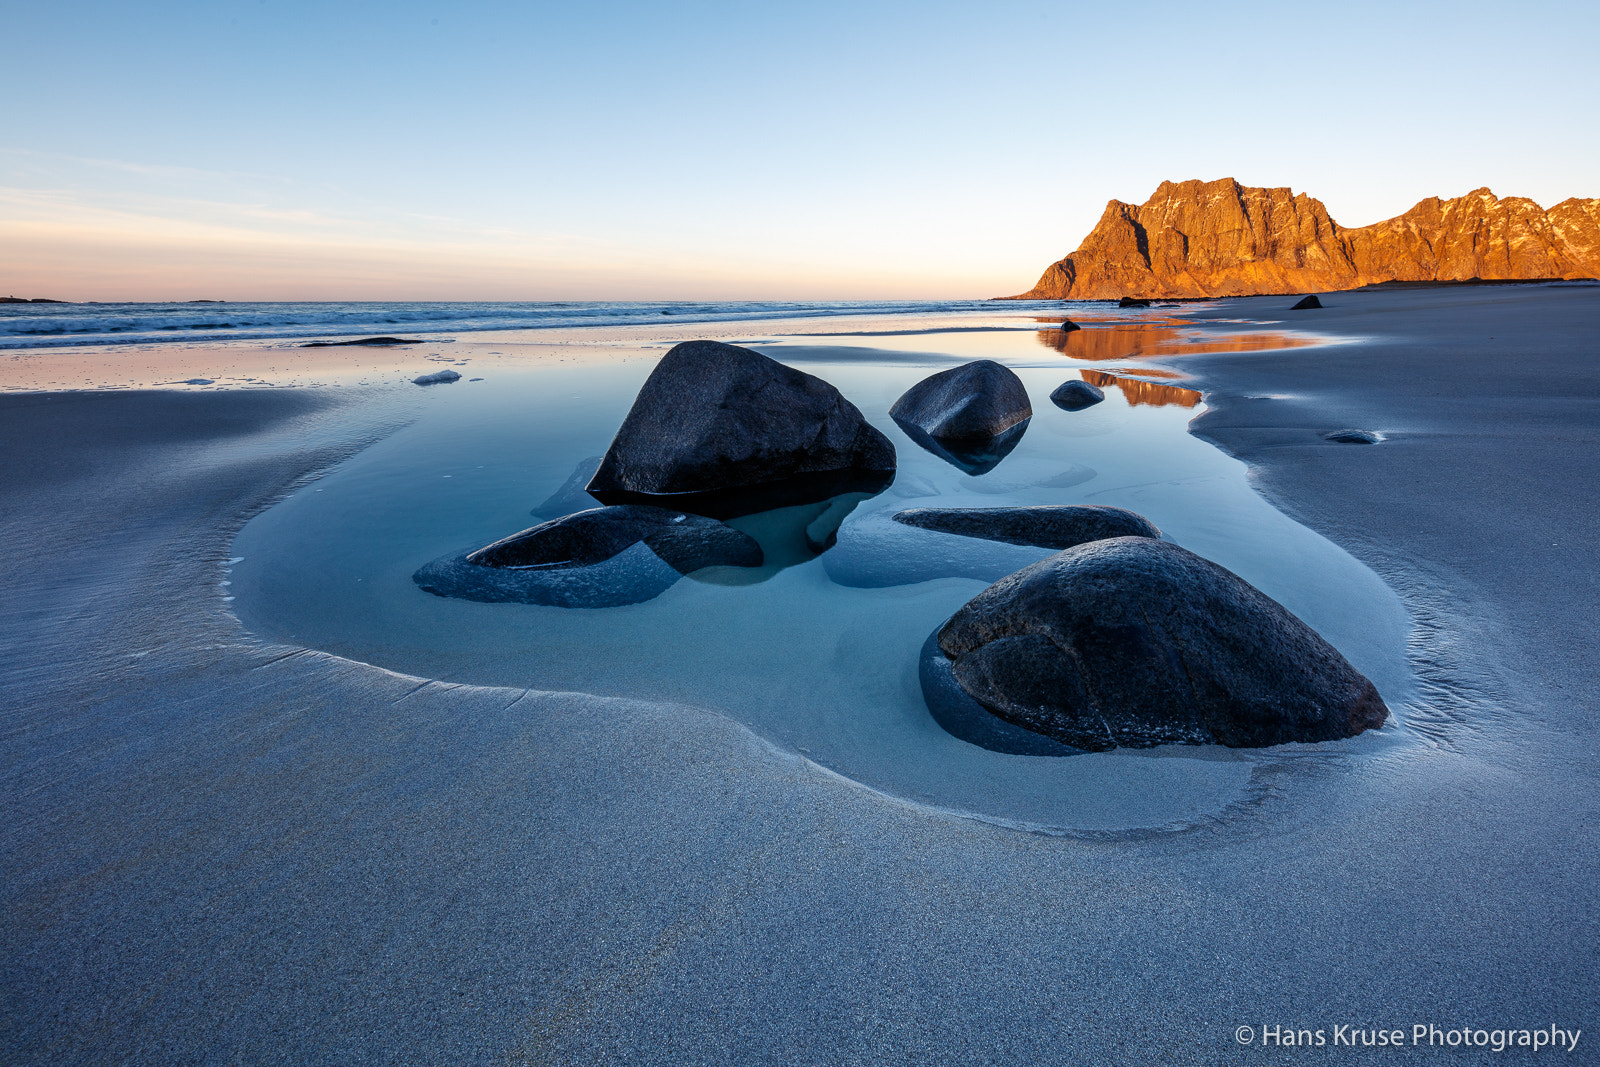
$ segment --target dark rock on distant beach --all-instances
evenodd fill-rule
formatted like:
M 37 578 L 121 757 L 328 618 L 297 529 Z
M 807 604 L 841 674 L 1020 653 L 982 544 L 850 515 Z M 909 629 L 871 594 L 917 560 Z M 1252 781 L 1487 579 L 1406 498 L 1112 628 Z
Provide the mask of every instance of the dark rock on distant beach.
M 530 512 L 533 516 L 544 518 L 556 518 L 593 507 L 596 502 L 595 498 L 589 495 L 585 488 L 602 462 L 603 456 L 593 456 L 580 461 L 564 483 L 549 497 Z
M 1022 755 L 1065 756 L 1080 754 L 1086 750 L 1064 744 L 1044 735 L 1015 725 L 991 713 L 968 694 L 955 680 L 950 662 L 938 645 L 938 634 L 929 635 L 919 655 L 919 679 L 925 703 L 931 715 L 946 732 L 961 740 L 997 752 Z
M 1160 538 L 1160 530 L 1141 515 L 1121 508 L 1083 505 L 1036 505 L 1032 506 L 972 509 L 934 508 L 907 509 L 892 516 L 895 522 L 924 529 L 1012 544 L 1061 550 L 1092 541 L 1131 536 Z
M 898 423 L 914 425 L 932 438 L 947 442 L 971 442 L 991 439 L 1031 417 L 1032 412 L 1026 388 L 1014 372 L 994 361 L 979 360 L 932 375 L 916 384 L 899 398 L 890 410 L 890 414 Z
M 426 374 L 413 379 L 413 383 L 422 386 L 455 382 L 461 378 L 461 374 L 453 370 L 442 370 L 430 374 Z
M 418 586 L 437 595 L 486 602 L 514 602 L 567 607 L 607 607 L 646 601 L 659 595 L 685 574 L 710 566 L 758 567 L 764 562 L 761 548 L 751 537 L 716 520 L 677 511 L 646 506 L 617 506 L 592 509 L 539 525 L 475 551 L 445 557 L 427 564 L 412 577 Z
M 1122 297 L 1119 301 L 1118 308 L 1147 308 L 1151 306 L 1151 301 L 1146 299 L 1127 297 Z
M 969 475 L 980 476 L 994 469 L 1019 443 L 1028 426 L 1028 420 L 1023 420 L 995 437 L 961 441 L 931 437 L 915 424 L 896 419 L 896 423 L 913 442 L 926 451 L 949 463 Z
M 1225 569 L 1167 542 L 1139 536 L 1096 541 L 1059 552 L 994 584 L 957 612 L 937 634 L 959 686 L 996 716 L 1069 745 L 1091 750 L 1182 743 L 1251 747 L 1342 738 L 1382 725 L 1388 710 L 1373 685 L 1318 635 L 1279 604 Z
M 1291 307 L 1290 310 L 1319 309 L 1323 307 L 1319 299 L 1316 295 L 1308 295 Z
M 427 342 L 423 339 L 410 339 L 382 336 L 339 342 L 315 342 L 305 343 L 300 347 L 333 347 L 348 346 L 422 344 Z
M 1075 379 L 1065 382 L 1050 394 L 1050 399 L 1060 408 L 1070 411 L 1077 411 L 1103 401 L 1105 394 L 1101 389 L 1085 381 Z
M 1324 439 L 1333 442 L 1359 444 L 1372 444 L 1379 443 L 1381 438 L 1377 433 L 1367 430 L 1350 428 L 1331 432 L 1324 435 Z
M 645 383 L 588 487 L 589 493 L 605 503 L 660 503 L 722 518 L 823 499 L 850 491 L 877 491 L 891 482 L 897 461 L 892 442 L 865 421 L 859 410 L 828 383 L 751 350 L 710 341 L 691 341 L 676 346 L 664 356 Z

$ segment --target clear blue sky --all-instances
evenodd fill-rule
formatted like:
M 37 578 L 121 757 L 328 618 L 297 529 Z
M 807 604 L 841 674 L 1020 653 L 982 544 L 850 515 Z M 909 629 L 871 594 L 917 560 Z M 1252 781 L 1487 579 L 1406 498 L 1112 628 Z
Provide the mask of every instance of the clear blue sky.
M 1088 231 L 1110 197 L 1142 202 L 1161 179 L 1236 177 L 1248 185 L 1287 185 L 1322 199 L 1340 223 L 1358 226 L 1400 213 L 1425 195 L 1458 195 L 1480 185 L 1550 204 L 1569 196 L 1600 196 L 1599 3 L 982 3 L 303 3 L 298 0 L 209 0 L 205 3 L 0 0 L 8 47 L 0 75 L 0 293 L 78 298 L 417 298 L 478 299 L 983 297 L 1021 291 Z

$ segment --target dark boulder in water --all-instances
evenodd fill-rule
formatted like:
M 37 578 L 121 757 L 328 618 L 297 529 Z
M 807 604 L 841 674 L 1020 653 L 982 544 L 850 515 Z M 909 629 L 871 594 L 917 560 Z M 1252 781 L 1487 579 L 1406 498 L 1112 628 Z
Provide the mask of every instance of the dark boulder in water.
M 1323 307 L 1317 295 L 1309 295 L 1303 298 L 1290 308 L 1290 310 L 1296 310 L 1319 309 Z
M 938 645 L 938 634 L 934 632 L 926 641 L 919 656 L 919 679 L 925 703 L 931 715 L 944 730 L 960 740 L 1002 753 L 1024 755 L 1065 756 L 1079 754 L 1086 750 L 1064 744 L 1044 735 L 1015 725 L 991 713 L 968 694 L 955 680 L 950 662 Z
M 1115 507 L 1082 505 L 1037 505 L 1031 506 L 971 509 L 918 508 L 902 511 L 893 516 L 896 522 L 929 530 L 1013 544 L 1061 550 L 1092 541 L 1131 536 L 1160 538 L 1160 530 L 1138 513 Z
M 420 587 L 437 595 L 486 602 L 515 602 L 570 607 L 606 607 L 648 601 L 666 590 L 683 575 L 710 566 L 760 567 L 763 551 L 753 538 L 714 519 L 657 507 L 628 505 L 592 509 L 536 526 L 480 549 L 435 560 L 417 571 L 413 579 Z
M 1025 386 L 1014 372 L 994 361 L 980 360 L 934 374 L 916 384 L 899 398 L 890 410 L 890 415 L 900 424 L 914 426 L 932 438 L 945 442 L 965 443 L 992 439 L 1031 417 L 1032 411 Z
M 423 375 L 413 379 L 413 384 L 424 386 L 436 384 L 446 384 L 456 382 L 462 377 L 460 373 L 453 370 L 442 370 L 437 372 Z
M 1331 432 L 1324 435 L 1324 439 L 1337 443 L 1370 444 L 1380 443 L 1381 438 L 1376 432 L 1362 429 L 1349 428 Z
M 1388 710 L 1372 683 L 1352 667 L 1341 654 L 1286 609 L 1227 570 L 1170 543 L 1141 536 L 1096 541 L 1065 550 L 1000 580 L 960 609 L 938 632 L 938 646 L 951 661 L 952 676 L 964 691 L 1000 718 L 1071 746 L 1090 750 L 1181 743 L 1250 747 L 1345 738 L 1384 723 Z
M 649 376 L 587 488 L 589 493 L 604 503 L 653 503 L 724 517 L 817 500 L 850 491 L 877 491 L 892 481 L 896 460 L 893 444 L 830 384 L 748 349 L 704 340 L 681 343 L 668 352 Z
M 1119 300 L 1118 305 L 1119 308 L 1149 308 L 1152 302 L 1148 299 L 1124 297 Z
M 1064 333 L 1078 330 L 1082 328 L 1069 319 L 1063 319 L 1060 323 L 1054 326 L 1054 328 Z
M 1076 411 L 1104 401 L 1105 395 L 1100 388 L 1086 381 L 1076 379 L 1065 382 L 1049 395 L 1052 402 L 1064 410 Z

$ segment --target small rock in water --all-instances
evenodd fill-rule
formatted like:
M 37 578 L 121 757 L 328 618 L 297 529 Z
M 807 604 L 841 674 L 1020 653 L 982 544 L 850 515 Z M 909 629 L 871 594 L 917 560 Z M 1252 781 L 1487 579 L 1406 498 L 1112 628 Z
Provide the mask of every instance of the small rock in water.
M 1064 318 L 1061 322 L 1054 327 L 1062 332 L 1069 332 L 1081 329 L 1078 325 L 1071 320 Z
M 214 384 L 214 380 L 202 378 L 192 378 L 183 381 L 179 384 L 196 385 L 207 385 Z
M 1289 309 L 1292 310 L 1321 309 L 1323 306 L 1317 295 L 1307 295 Z
M 1351 428 L 1334 431 L 1324 435 L 1324 439 L 1332 442 L 1360 444 L 1372 444 L 1379 443 L 1382 439 L 1378 433 L 1368 430 Z
M 1147 308 L 1151 306 L 1151 301 L 1147 299 L 1124 297 L 1119 300 L 1118 308 Z
M 1092 541 L 1051 556 L 997 582 L 963 607 L 938 632 L 938 646 L 951 662 L 952 677 L 967 694 L 1002 719 L 1071 746 L 1090 750 L 1181 743 L 1253 747 L 1347 737 L 1381 725 L 1389 713 L 1377 690 L 1341 654 L 1286 609 L 1229 571 L 1171 543 L 1141 536 Z
M 425 386 L 435 384 L 449 383 L 457 381 L 462 377 L 460 373 L 453 370 L 442 370 L 430 374 L 426 374 L 413 379 L 414 384 Z
M 829 383 L 745 348 L 704 340 L 681 343 L 667 353 L 648 377 L 587 489 L 605 503 L 661 503 L 724 518 L 825 499 L 843 492 L 880 490 L 892 480 L 897 461 L 893 444 Z
M 1161 531 L 1145 518 L 1129 510 L 1107 506 L 1073 505 L 1035 505 L 1015 507 L 965 509 L 925 508 L 909 509 L 893 515 L 894 521 L 923 529 L 1000 542 L 1060 550 L 1093 541 L 1126 536 L 1160 538 Z
M 420 344 L 427 343 L 421 339 L 408 339 L 385 336 L 338 342 L 312 342 L 304 344 L 300 347 L 328 347 L 378 345 Z
M 1101 402 L 1105 397 L 1104 392 L 1099 388 L 1085 381 L 1079 380 L 1071 380 L 1064 383 L 1051 393 L 1050 398 L 1058 407 L 1070 411 L 1077 411 Z
M 929 436 L 942 441 L 969 442 L 991 439 L 1031 417 L 1032 412 L 1025 386 L 1014 372 L 994 361 L 980 360 L 929 376 L 905 392 L 890 409 L 890 415 L 899 423 L 915 426 Z

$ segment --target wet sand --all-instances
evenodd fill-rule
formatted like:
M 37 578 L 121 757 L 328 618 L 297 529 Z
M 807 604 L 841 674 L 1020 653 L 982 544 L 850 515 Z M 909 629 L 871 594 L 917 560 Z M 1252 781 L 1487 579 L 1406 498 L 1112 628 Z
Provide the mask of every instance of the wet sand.
M 1597 899 L 1593 537 L 1600 289 L 1339 294 L 1302 320 L 1263 300 L 1226 301 L 1196 316 L 1247 318 L 1367 338 L 1357 345 L 1172 360 L 1213 405 L 1195 429 L 1250 462 L 1267 496 L 1389 577 L 1417 617 L 1416 662 L 1431 687 L 1430 745 L 1341 767 L 1285 756 L 1255 769 L 1249 801 L 1198 827 L 1069 838 L 1020 833 L 882 797 L 769 744 L 730 720 L 681 706 L 434 683 L 252 639 L 228 612 L 225 566 L 232 533 L 256 510 L 405 419 L 415 394 L 347 389 L 0 396 L 0 533 L 7 547 L 0 638 L 3 692 L 4 1058 L 10 1062 L 1009 1063 L 1276 1062 L 1291 1055 L 1237 1044 L 1237 1026 L 1544 1027 L 1593 1030 Z M 1339 1049 L 1347 1061 L 1488 1062 L 1489 1051 Z M 1383 432 L 1378 446 L 1330 445 L 1319 433 L 1351 425 Z

